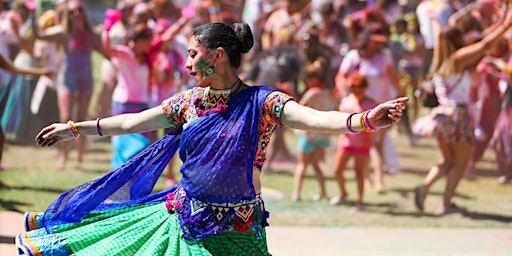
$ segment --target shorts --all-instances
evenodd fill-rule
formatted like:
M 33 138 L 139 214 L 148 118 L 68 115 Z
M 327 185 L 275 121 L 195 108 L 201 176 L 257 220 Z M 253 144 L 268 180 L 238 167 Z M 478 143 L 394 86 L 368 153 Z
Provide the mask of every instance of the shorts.
M 299 152 L 310 153 L 311 153 L 319 149 L 327 148 L 330 144 L 328 139 L 314 139 L 312 140 L 302 136 L 298 138 L 298 142 Z

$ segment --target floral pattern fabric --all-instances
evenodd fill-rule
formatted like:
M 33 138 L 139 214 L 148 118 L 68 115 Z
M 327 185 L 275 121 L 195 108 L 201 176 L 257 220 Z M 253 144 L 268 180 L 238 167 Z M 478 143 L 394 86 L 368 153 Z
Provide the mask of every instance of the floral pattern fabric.
M 262 116 L 259 127 L 260 133 L 258 144 L 258 148 L 254 164 L 257 168 L 261 169 L 266 159 L 267 147 L 269 143 L 272 133 L 277 126 L 282 126 L 281 121 L 281 115 L 285 104 L 290 100 L 295 100 L 291 96 L 278 91 L 274 91 L 265 100 Z M 203 111 L 197 103 L 197 101 L 203 98 L 205 88 L 196 87 L 179 93 L 162 102 L 163 111 L 169 123 L 174 127 L 192 122 L 194 120 L 203 115 Z

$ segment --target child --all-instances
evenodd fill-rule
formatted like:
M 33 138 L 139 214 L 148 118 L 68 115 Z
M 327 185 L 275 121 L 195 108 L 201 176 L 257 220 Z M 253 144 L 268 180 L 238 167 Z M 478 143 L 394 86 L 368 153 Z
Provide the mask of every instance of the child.
M 113 65 L 118 69 L 117 78 L 117 84 L 112 96 L 112 114 L 115 115 L 138 112 L 149 108 L 150 100 L 150 88 L 151 70 L 154 65 L 159 52 L 169 44 L 174 37 L 192 17 L 186 16 L 181 16 L 180 19 L 171 26 L 165 29 L 157 38 L 153 38 L 153 31 L 145 25 L 139 24 L 132 27 L 127 34 L 125 45 L 111 45 L 107 30 L 107 35 L 104 39 L 104 45 L 105 51 L 110 55 Z M 111 161 L 112 170 L 127 162 L 134 155 L 141 151 L 150 144 L 153 134 L 151 133 L 143 134 L 130 134 L 112 137 L 112 143 L 114 150 L 114 155 Z M 100 119 L 97 120 L 99 126 Z
M 292 201 L 300 201 L 301 197 L 300 195 L 306 169 L 309 164 L 313 166 L 320 189 L 320 194 L 315 196 L 313 200 L 317 200 L 327 199 L 327 195 L 325 187 L 325 180 L 320 165 L 323 155 L 324 149 L 329 146 L 328 135 L 314 132 L 306 132 L 300 134 L 298 139 L 299 151 L 299 161 L 295 171 Z M 304 80 L 308 88 L 299 103 L 316 109 L 325 111 L 330 110 L 335 110 L 336 102 L 334 96 L 325 83 L 324 78 L 325 62 L 319 61 L 315 61 L 312 65 L 308 66 L 304 74 Z
M 369 170 L 370 156 L 370 149 L 372 145 L 372 137 L 370 133 L 360 132 L 362 133 L 349 133 L 340 135 L 339 140 L 339 145 L 334 164 L 335 176 L 339 186 L 340 191 L 340 195 L 332 198 L 329 202 L 333 205 L 339 205 L 348 195 L 345 186 L 345 180 L 343 174 L 348 161 L 353 157 L 355 161 L 355 169 L 358 191 L 358 196 L 356 204 L 352 209 L 355 211 L 363 211 L 364 180 Z M 340 111 L 343 111 L 355 113 L 370 109 L 376 105 L 375 101 L 365 95 L 368 84 L 366 78 L 361 74 L 356 72 L 349 76 L 348 81 L 350 92 L 343 100 L 340 106 Z M 348 120 L 354 122 L 358 120 Z

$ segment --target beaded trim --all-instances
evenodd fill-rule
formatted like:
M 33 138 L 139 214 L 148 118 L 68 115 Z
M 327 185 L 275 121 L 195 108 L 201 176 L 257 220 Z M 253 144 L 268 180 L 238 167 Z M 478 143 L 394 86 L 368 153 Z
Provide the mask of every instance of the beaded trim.
M 257 238 L 261 238 L 261 229 L 268 225 L 267 219 L 269 214 L 265 210 L 262 197 L 258 194 L 253 200 L 244 200 L 234 203 L 210 203 L 201 201 L 189 196 L 181 186 L 174 191 L 166 195 L 166 208 L 169 213 L 178 213 L 180 217 L 180 224 L 182 228 L 184 238 L 194 240 L 199 240 L 203 238 L 223 231 L 254 232 L 256 233 Z

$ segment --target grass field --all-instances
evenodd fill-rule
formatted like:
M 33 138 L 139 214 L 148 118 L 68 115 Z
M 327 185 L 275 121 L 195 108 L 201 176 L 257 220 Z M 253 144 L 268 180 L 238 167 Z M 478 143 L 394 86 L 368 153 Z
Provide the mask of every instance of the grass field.
M 413 195 L 412 188 L 423 180 L 428 170 L 437 160 L 438 155 L 432 139 L 421 139 L 418 147 L 411 147 L 403 136 L 393 131 L 402 169 L 400 173 L 385 176 L 388 189 L 388 194 L 380 195 L 368 188 L 365 197 L 366 207 L 364 212 L 352 212 L 350 209 L 355 199 L 356 187 L 351 166 L 347 171 L 349 199 L 345 205 L 332 206 L 326 201 L 316 202 L 311 198 L 319 191 L 311 169 L 306 179 L 302 195 L 303 201 L 297 204 L 290 200 L 293 178 L 293 167 L 277 169 L 275 173 L 262 176 L 262 181 L 268 194 L 283 193 L 282 200 L 267 200 L 266 207 L 271 212 L 270 225 L 352 226 L 429 227 L 480 227 L 485 228 L 512 227 L 512 185 L 497 185 L 498 174 L 492 153 L 488 151 L 481 162 L 477 165 L 479 178 L 475 180 L 462 180 L 454 200 L 459 206 L 467 208 L 467 213 L 439 217 L 432 214 L 441 201 L 444 180 L 440 180 L 432 189 L 426 203 L 426 212 L 420 216 L 415 209 L 412 202 Z M 0 172 L 0 210 L 5 210 L 21 212 L 28 211 L 44 211 L 45 207 L 61 193 L 86 181 L 97 178 L 108 172 L 111 153 L 111 147 L 107 139 L 103 138 L 89 143 L 83 170 L 79 171 L 72 168 L 75 155 L 71 153 L 71 160 L 66 171 L 57 171 L 55 167 L 57 151 L 52 148 L 40 148 L 28 146 L 6 145 L 4 159 L 12 168 Z M 331 168 L 334 149 L 330 149 L 327 153 L 326 170 L 328 192 L 332 196 L 337 192 Z M 291 149 L 295 149 L 295 138 L 293 133 L 287 133 L 287 139 Z M 154 189 L 158 190 L 165 188 L 163 177 Z

